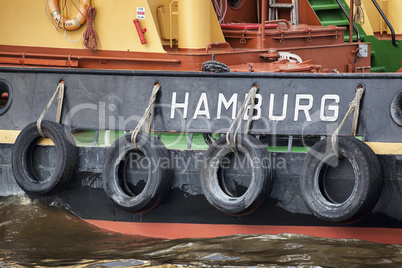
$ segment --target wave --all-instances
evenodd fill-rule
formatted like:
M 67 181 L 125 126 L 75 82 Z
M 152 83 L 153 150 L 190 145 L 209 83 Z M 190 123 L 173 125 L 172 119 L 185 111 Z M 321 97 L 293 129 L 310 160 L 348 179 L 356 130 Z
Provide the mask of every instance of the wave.
M 385 245 L 355 240 L 342 240 L 318 238 L 292 234 L 272 235 L 241 235 L 204 239 L 161 240 L 106 232 L 88 224 L 57 205 L 49 206 L 39 201 L 20 196 L 12 196 L 0 199 L 0 266 L 25 267 L 64 267 L 68 266 L 81 267 L 218 267 L 286 267 L 294 266 L 311 267 L 389 267 L 402 266 L 402 247 L 398 245 Z

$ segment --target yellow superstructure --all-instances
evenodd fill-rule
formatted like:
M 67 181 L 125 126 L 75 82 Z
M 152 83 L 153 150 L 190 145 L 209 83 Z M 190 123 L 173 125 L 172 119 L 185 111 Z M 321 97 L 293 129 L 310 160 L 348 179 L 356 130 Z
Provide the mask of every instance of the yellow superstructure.
M 381 33 L 386 32 L 389 34 L 391 33 L 389 29 L 374 5 L 371 0 L 362 0 L 363 5 L 364 17 L 364 24 L 362 25 L 363 29 L 368 35 L 372 35 L 375 33 Z M 402 34 L 402 21 L 400 17 L 402 13 L 402 0 L 377 0 L 378 5 L 379 5 L 390 22 L 394 29 L 396 34 Z M 347 4 L 351 1 L 346 0 Z
M 178 0 L 178 44 L 179 48 L 193 48 L 197 49 L 204 48 L 211 42 L 211 22 L 209 8 L 210 10 L 210 0 Z
M 172 29 L 173 33 L 183 32 L 178 42 L 185 48 L 202 47 L 206 42 L 198 42 L 194 45 L 194 36 L 198 35 L 198 25 L 189 30 L 179 30 L 177 17 L 189 16 L 188 12 L 178 13 L 171 16 L 169 6 L 173 4 L 171 0 L 92 0 L 91 5 L 96 8 L 96 15 L 94 23 L 94 28 L 99 37 L 101 50 L 152 52 L 165 52 L 162 45 L 169 45 L 169 32 L 163 36 L 163 30 Z M 74 31 L 66 31 L 57 27 L 48 10 L 46 0 L 0 0 L 0 45 L 44 47 L 51 47 L 71 49 L 82 49 L 82 42 L 81 38 L 86 28 L 86 24 Z M 199 11 L 200 5 L 196 3 L 193 16 L 198 16 L 203 19 L 202 39 L 209 33 L 207 42 L 223 42 L 224 40 L 210 0 L 193 0 L 193 2 L 202 2 L 203 9 Z M 75 6 L 79 6 L 79 2 L 75 0 L 71 1 L 59 0 L 59 7 L 67 3 L 67 11 L 64 15 L 68 18 L 74 18 L 78 12 Z M 147 44 L 141 44 L 139 37 L 133 22 L 137 17 L 140 21 L 141 27 L 148 29 L 144 34 Z M 193 36 L 187 39 L 187 32 L 192 32 Z M 169 17 L 174 18 L 169 21 Z M 183 0 L 186 2 L 191 0 Z M 165 14 L 157 14 L 164 12 Z

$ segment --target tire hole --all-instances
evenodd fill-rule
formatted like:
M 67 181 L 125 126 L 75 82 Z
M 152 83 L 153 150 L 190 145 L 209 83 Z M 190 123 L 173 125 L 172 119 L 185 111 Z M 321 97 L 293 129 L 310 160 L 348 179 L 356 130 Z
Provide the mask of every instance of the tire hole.
M 320 190 L 325 199 L 330 202 L 334 204 L 341 204 L 348 200 L 352 193 L 355 186 L 356 181 L 354 171 L 352 166 L 350 162 L 345 158 L 337 158 L 333 160 L 333 163 L 324 164 L 320 172 L 319 183 Z
M 118 166 L 118 170 L 119 186 L 124 193 L 129 196 L 137 196 L 141 194 L 147 184 L 149 171 L 152 167 L 150 159 L 146 157 L 141 151 L 129 150 Z
M 28 161 L 27 168 L 31 174 L 33 178 L 40 182 L 45 182 L 50 180 L 54 173 L 56 169 L 57 164 L 59 160 L 58 155 L 59 155 L 58 150 L 55 146 L 41 146 L 36 143 L 33 143 L 28 150 L 28 154 L 30 161 Z M 42 139 L 39 137 L 38 142 Z
M 252 172 L 251 168 L 250 163 L 244 153 L 239 152 L 238 154 L 230 153 L 224 157 L 220 161 L 219 166 L 217 174 L 220 187 L 226 195 L 237 198 L 245 194 L 248 189 L 251 182 Z

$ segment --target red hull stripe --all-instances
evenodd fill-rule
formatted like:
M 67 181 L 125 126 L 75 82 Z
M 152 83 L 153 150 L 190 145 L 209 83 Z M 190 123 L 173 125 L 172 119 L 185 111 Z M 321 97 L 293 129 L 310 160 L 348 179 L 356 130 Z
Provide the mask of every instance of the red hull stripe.
M 149 237 L 168 239 L 193 238 L 202 238 L 224 236 L 239 234 L 271 234 L 273 235 L 285 233 L 293 233 L 327 238 L 350 239 L 358 239 L 372 242 L 392 244 L 402 244 L 402 228 L 370 228 L 348 227 L 330 227 L 308 226 L 279 226 L 257 225 L 236 225 L 214 224 L 195 224 L 173 223 L 148 223 L 126 222 L 119 222 L 96 220 L 84 220 L 89 223 L 106 230 L 131 235 L 139 235 Z

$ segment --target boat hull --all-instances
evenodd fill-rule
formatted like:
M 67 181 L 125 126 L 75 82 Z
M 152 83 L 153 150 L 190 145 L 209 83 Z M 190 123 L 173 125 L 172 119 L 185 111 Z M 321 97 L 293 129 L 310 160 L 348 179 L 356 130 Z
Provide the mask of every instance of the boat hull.
M 14 180 L 12 162 L 15 137 L 26 125 L 38 118 L 61 78 L 66 82 L 66 89 L 62 122 L 74 131 L 86 129 L 130 131 L 134 128 L 147 105 L 152 86 L 158 81 L 162 86 L 161 93 L 156 100 L 152 130 L 163 141 L 164 133 L 225 133 L 232 122 L 232 108 L 218 108 L 219 100 L 223 103 L 237 94 L 238 109 L 250 87 L 257 85 L 259 89 L 255 118 L 250 132 L 258 137 L 267 147 L 271 157 L 269 167 L 274 180 L 272 191 L 269 197 L 259 209 L 247 215 L 232 216 L 219 211 L 208 202 L 203 193 L 200 174 L 204 164 L 203 159 L 207 146 L 189 138 L 183 149 L 174 149 L 175 142 L 165 143 L 169 150 L 170 166 L 172 173 L 172 183 L 165 199 L 152 211 L 136 214 L 125 212 L 113 205 L 105 193 L 102 172 L 109 146 L 82 146 L 78 146 L 77 165 L 72 178 L 59 193 L 46 197 L 29 196 L 40 199 L 49 204 L 63 206 L 79 217 L 95 225 L 117 232 L 165 238 L 209 237 L 242 233 L 268 233 L 273 234 L 286 232 L 336 238 L 353 238 L 376 242 L 402 244 L 400 238 L 402 215 L 401 201 L 402 167 L 399 136 L 400 128 L 390 116 L 391 102 L 400 91 L 401 77 L 394 75 L 244 74 L 214 74 L 163 72 L 101 71 L 87 71 L 48 69 L 0 68 L 0 77 L 12 87 L 12 103 L 6 112 L 1 115 L 0 170 L 2 185 L 2 195 L 23 194 Z M 349 224 L 335 224 L 320 220 L 312 214 L 304 203 L 299 185 L 301 169 L 310 146 L 325 136 L 332 134 L 348 110 L 349 102 L 353 100 L 356 88 L 363 84 L 366 92 L 361 105 L 358 129 L 358 136 L 376 152 L 381 165 L 384 183 L 379 201 L 369 215 L 360 221 Z M 35 161 L 45 166 L 54 153 L 53 146 L 39 146 Z M 247 178 L 251 176 L 247 167 L 233 171 L 238 174 L 238 182 L 246 184 Z M 349 135 L 351 126 L 349 120 L 342 130 L 340 135 Z M 49 111 L 47 121 L 55 115 L 56 104 Z M 294 147 L 304 148 L 304 152 L 294 152 Z M 271 149 L 279 146 L 286 148 L 278 152 Z M 271 101 L 275 96 L 279 102 Z

